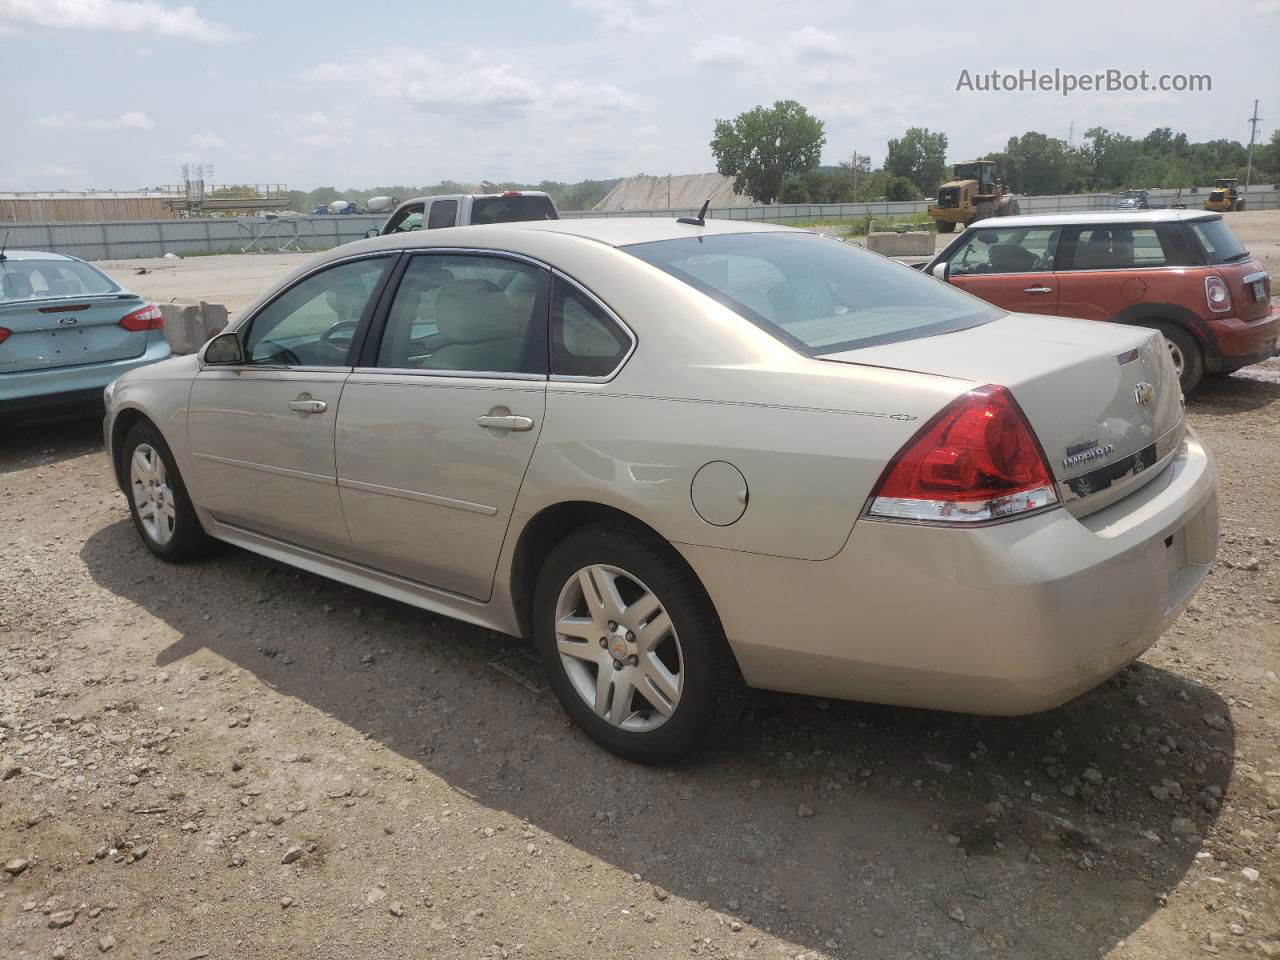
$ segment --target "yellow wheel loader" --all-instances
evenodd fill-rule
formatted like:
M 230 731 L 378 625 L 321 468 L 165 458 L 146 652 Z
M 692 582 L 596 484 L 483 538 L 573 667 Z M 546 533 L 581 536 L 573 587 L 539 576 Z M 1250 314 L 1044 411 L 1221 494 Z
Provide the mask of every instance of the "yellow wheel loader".
M 1208 211 L 1223 212 L 1239 211 L 1245 209 L 1245 202 L 1238 189 L 1239 178 L 1220 178 L 1215 180 L 1215 187 L 1203 203 L 1204 209 Z
M 955 164 L 952 179 L 942 184 L 938 189 L 937 202 L 928 206 L 928 212 L 940 233 L 953 233 L 958 224 L 966 226 L 977 220 L 1018 214 L 1020 210 L 1016 198 L 1007 193 L 1003 183 L 996 181 L 994 174 L 995 163 L 991 159 Z

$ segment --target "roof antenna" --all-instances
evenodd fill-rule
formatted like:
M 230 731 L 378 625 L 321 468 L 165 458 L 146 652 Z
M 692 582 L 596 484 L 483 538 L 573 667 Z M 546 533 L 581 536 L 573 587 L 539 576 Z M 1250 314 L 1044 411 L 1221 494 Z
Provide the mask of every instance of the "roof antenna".
M 10 233 L 10 231 L 6 231 L 2 242 L 0 240 L 0 262 L 6 261 L 5 251 Z
M 677 219 L 677 223 L 698 226 L 700 227 L 705 226 L 705 219 L 710 203 L 710 198 L 709 196 L 700 209 L 697 216 L 693 218 L 682 217 Z

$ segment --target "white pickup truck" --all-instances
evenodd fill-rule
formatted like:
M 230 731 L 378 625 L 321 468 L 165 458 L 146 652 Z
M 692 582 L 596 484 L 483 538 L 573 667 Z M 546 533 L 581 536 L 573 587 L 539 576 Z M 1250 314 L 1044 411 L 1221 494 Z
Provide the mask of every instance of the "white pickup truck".
M 412 199 L 400 204 L 389 217 L 380 231 L 370 230 L 370 236 L 465 225 L 560 219 L 557 209 L 549 194 L 537 191 L 505 191 L 498 193 L 430 196 Z

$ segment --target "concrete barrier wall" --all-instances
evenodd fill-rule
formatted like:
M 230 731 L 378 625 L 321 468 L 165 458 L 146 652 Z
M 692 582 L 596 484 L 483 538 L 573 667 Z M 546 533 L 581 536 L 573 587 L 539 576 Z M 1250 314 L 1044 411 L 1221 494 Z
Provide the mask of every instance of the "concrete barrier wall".
M 181 256 L 247 252 L 310 251 L 326 249 L 362 238 L 370 228 L 381 228 L 384 216 L 355 215 L 318 217 L 225 218 L 130 221 L 31 223 L 0 222 L 0 242 L 8 233 L 8 248 L 51 251 L 90 260 L 160 257 L 169 252 Z M 786 223 L 852 220 L 868 216 L 885 219 L 904 218 L 925 213 L 930 200 L 917 201 L 832 204 L 781 204 L 709 209 L 708 216 L 718 219 L 751 220 Z M 1117 198 L 1112 194 L 1077 194 L 1018 198 L 1022 213 L 1051 213 L 1114 209 Z M 671 217 L 696 215 L 696 208 L 650 210 L 568 211 L 561 214 L 566 218 Z M 1271 185 L 1255 185 L 1245 195 L 1248 210 L 1280 209 L 1280 190 Z M 1166 206 L 1177 200 L 1196 210 L 1209 193 L 1206 187 L 1196 193 L 1159 190 L 1149 192 L 1152 206 Z

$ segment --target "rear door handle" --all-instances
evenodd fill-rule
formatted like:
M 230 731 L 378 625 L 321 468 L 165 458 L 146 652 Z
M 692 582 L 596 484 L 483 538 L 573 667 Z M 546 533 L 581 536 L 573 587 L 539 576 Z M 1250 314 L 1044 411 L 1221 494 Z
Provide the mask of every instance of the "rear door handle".
M 1045 286 L 1034 286 L 1025 288 L 1023 292 L 1029 294 L 1046 294 L 1052 292 L 1052 288 Z
M 532 429 L 534 422 L 531 418 L 517 415 L 483 415 L 477 418 L 477 424 L 483 428 L 507 430 L 515 432 L 524 432 Z
M 327 404 L 323 401 L 311 398 L 310 394 L 304 393 L 294 400 L 288 403 L 289 409 L 295 412 L 305 414 L 318 414 L 327 411 Z

